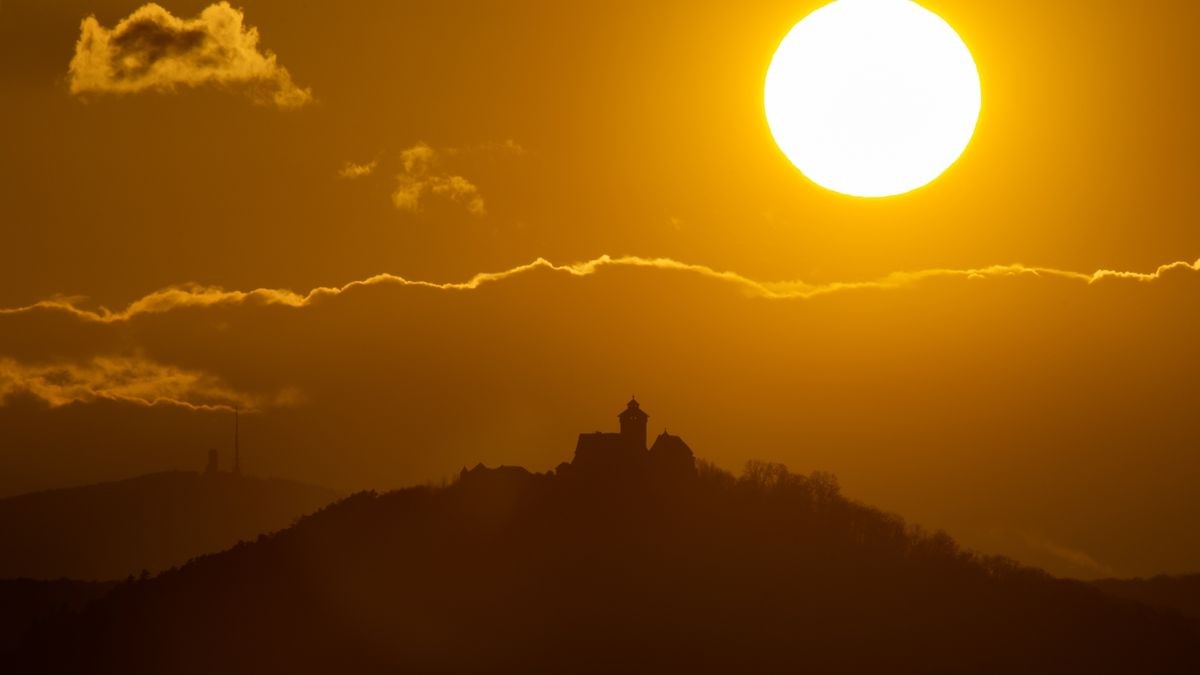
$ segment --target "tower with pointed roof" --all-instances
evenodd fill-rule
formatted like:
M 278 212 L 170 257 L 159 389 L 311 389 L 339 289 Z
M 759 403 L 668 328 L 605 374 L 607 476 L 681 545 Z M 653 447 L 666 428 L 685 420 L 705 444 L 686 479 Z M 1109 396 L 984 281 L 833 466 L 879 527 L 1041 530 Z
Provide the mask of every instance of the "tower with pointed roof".
M 235 426 L 234 449 L 234 456 L 232 473 L 235 475 L 241 475 L 239 438 L 240 426 L 240 412 L 238 408 L 235 408 Z
M 558 469 L 563 472 L 595 477 L 622 478 L 653 476 L 659 479 L 695 475 L 694 454 L 681 438 L 664 433 L 656 439 L 653 447 L 648 448 L 647 428 L 649 416 L 634 397 L 627 404 L 625 409 L 618 415 L 620 432 L 579 433 L 574 458 L 570 463 L 563 463 Z
M 649 415 L 641 410 L 640 406 L 635 397 L 631 397 L 625 410 L 618 415 L 620 426 L 620 435 L 628 446 L 644 452 L 647 448 L 647 425 Z

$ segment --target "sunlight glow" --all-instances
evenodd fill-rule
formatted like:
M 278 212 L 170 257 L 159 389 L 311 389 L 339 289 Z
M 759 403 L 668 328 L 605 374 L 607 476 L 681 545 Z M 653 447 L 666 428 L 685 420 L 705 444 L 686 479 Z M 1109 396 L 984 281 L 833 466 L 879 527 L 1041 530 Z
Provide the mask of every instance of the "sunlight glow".
M 838 0 L 808 15 L 790 31 L 778 48 L 767 73 L 764 98 L 768 125 L 781 150 L 810 180 L 830 190 L 858 197 L 883 197 L 909 192 L 932 182 L 959 158 L 973 135 L 981 107 L 981 86 L 975 63 L 965 43 L 944 20 L 910 0 Z

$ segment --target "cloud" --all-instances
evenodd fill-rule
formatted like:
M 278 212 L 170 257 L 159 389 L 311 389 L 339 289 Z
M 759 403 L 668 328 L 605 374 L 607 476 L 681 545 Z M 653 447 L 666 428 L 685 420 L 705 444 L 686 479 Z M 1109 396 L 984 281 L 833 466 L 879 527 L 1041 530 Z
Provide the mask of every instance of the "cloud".
M 454 202 L 464 203 L 469 213 L 478 216 L 486 215 L 485 206 L 476 186 L 461 176 L 454 175 L 433 177 L 429 182 L 430 193 Z
M 128 402 L 146 406 L 169 405 L 196 410 L 232 410 L 236 407 L 251 411 L 267 403 L 286 403 L 298 397 L 295 392 L 285 391 L 269 402 L 232 389 L 212 375 L 161 364 L 138 357 L 102 356 L 80 363 L 24 364 L 9 358 L 0 358 L 0 405 L 12 394 L 28 393 L 55 407 L 76 403 L 87 403 L 101 399 Z
M 0 316 L 43 311 L 63 312 L 88 321 L 111 323 L 127 321 L 140 315 L 166 313 L 176 309 L 249 304 L 305 307 L 326 297 L 336 296 L 356 288 L 387 284 L 451 291 L 465 291 L 538 270 L 543 270 L 579 277 L 593 275 L 605 267 L 650 268 L 694 274 L 733 285 L 749 296 L 772 300 L 806 300 L 832 294 L 854 291 L 884 291 L 910 287 L 926 281 L 941 279 L 977 281 L 1017 278 L 1052 278 L 1092 285 L 1114 280 L 1148 283 L 1173 274 L 1200 272 L 1200 261 L 1164 264 L 1151 273 L 1105 270 L 1087 273 L 1016 264 L 960 269 L 939 268 L 912 272 L 898 272 L 870 281 L 811 284 L 800 281 L 770 282 L 757 281 L 734 272 L 716 270 L 708 266 L 685 263 L 666 258 L 614 257 L 604 255 L 588 261 L 569 264 L 555 264 L 543 258 L 499 272 L 478 273 L 466 281 L 441 283 L 412 279 L 385 273 L 337 286 L 316 287 L 304 294 L 282 289 L 227 290 L 217 286 L 183 285 L 155 291 L 116 311 L 107 308 L 87 309 L 79 297 L 52 298 L 21 307 L 0 308 Z
M 260 49 L 257 28 L 245 26 L 243 12 L 220 1 L 204 9 L 197 18 L 187 20 L 176 17 L 157 4 L 145 4 L 110 29 L 103 27 L 93 15 L 83 20 L 74 56 L 69 66 L 70 92 L 76 95 L 153 91 L 170 92 L 180 87 L 220 86 L 241 90 L 256 102 L 284 109 L 301 108 L 313 100 L 311 89 L 297 87 L 286 68 L 278 64 L 275 53 Z
M 1020 532 L 1026 544 L 1035 549 L 1043 552 L 1073 567 L 1086 572 L 1091 576 L 1102 577 L 1114 577 L 1118 574 L 1113 568 L 1100 562 L 1087 552 L 1056 543 L 1048 539 L 1025 532 Z
M 371 175 L 377 167 L 379 160 L 373 160 L 369 162 L 360 164 L 350 161 L 346 161 L 338 173 L 339 177 L 350 179 L 365 177 Z
M 462 206 L 471 215 L 482 218 L 487 212 L 485 201 L 477 185 L 459 172 L 448 170 L 445 165 L 461 160 L 478 161 L 480 157 L 517 156 L 526 154 L 527 150 L 513 139 L 489 142 L 471 146 L 436 148 L 422 141 L 392 156 L 392 162 L 385 162 L 386 167 L 398 160 L 395 177 L 395 186 L 391 193 L 392 204 L 399 210 L 414 213 L 421 212 L 431 198 Z M 346 161 L 338 171 L 340 178 L 354 179 L 372 175 L 380 166 L 379 159 L 366 163 Z
M 482 216 L 486 214 L 485 202 L 477 187 L 463 176 L 437 170 L 441 154 L 426 143 L 420 143 L 401 152 L 402 171 L 397 176 L 396 187 L 392 194 L 392 202 L 398 210 L 418 212 L 427 194 L 454 203 L 462 204 L 471 215 Z
M 448 148 L 441 151 L 448 155 L 463 155 L 472 154 L 521 156 L 527 154 L 528 150 L 521 144 L 513 139 L 506 139 L 502 141 L 491 141 L 472 146 Z
M 500 142 L 487 143 L 481 146 L 480 149 L 489 152 L 493 152 L 516 155 L 525 155 L 528 151 L 523 145 L 512 139 L 507 139 Z

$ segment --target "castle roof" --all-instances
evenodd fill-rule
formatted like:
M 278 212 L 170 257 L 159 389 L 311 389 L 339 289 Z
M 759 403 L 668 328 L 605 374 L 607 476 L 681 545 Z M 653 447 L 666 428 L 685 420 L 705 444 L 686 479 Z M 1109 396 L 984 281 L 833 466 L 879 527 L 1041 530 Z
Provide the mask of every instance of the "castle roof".
M 644 419 L 648 419 L 649 415 L 640 409 L 640 405 L 635 398 L 629 401 L 625 410 L 617 416 L 622 419 L 632 418 L 636 419 L 640 418 Z
M 693 453 L 689 446 L 685 443 L 681 437 L 669 434 L 664 430 L 655 440 L 650 450 L 653 453 L 672 453 L 681 454 L 685 453 L 690 456 Z

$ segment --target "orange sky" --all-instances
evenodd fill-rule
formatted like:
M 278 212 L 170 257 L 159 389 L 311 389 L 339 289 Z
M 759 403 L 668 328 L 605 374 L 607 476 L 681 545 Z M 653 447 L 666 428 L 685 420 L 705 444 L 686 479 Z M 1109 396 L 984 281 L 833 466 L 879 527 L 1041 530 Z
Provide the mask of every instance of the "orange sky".
M 155 21 L 202 34 L 223 49 L 175 70 L 113 78 L 102 58 L 122 44 L 140 58 L 157 48 L 182 61 L 197 55 L 174 43 L 99 41 L 142 2 L 3 0 L 0 9 L 0 186 L 5 262 L 0 268 L 0 309 L 59 299 L 35 309 L 0 313 L 0 495 L 202 463 L 206 447 L 227 444 L 224 415 L 169 404 L 256 406 L 244 427 L 253 469 L 349 489 L 437 479 L 478 460 L 548 468 L 568 457 L 577 431 L 608 429 L 630 392 L 702 456 L 734 468 L 753 456 L 839 473 L 848 493 L 960 537 L 967 543 L 1082 576 L 1199 570 L 1196 411 L 1200 409 L 1196 270 L 1180 265 L 1153 279 L 1086 278 L 1101 269 L 1144 272 L 1200 257 L 1195 185 L 1200 176 L 1200 139 L 1194 121 L 1199 10 L 1194 2 L 924 2 L 956 27 L 974 53 L 984 86 L 984 109 L 973 144 L 948 174 L 916 193 L 885 200 L 852 200 L 809 184 L 775 148 L 763 118 L 760 87 L 775 44 L 819 2 L 494 2 L 248 2 L 206 10 L 207 2 L 165 2 Z M 540 268 L 464 290 L 377 284 L 304 302 L 278 293 L 222 297 L 209 290 L 154 297 L 129 319 L 101 322 L 71 310 L 121 309 L 169 285 L 308 291 L 389 273 L 413 280 L 457 283 L 545 258 L 561 265 L 605 256 L 662 258 L 740 275 L 738 280 L 671 266 L 607 265 L 586 276 Z M 877 286 L 848 291 L 828 284 L 878 281 Z M 229 31 L 232 16 L 258 32 Z

